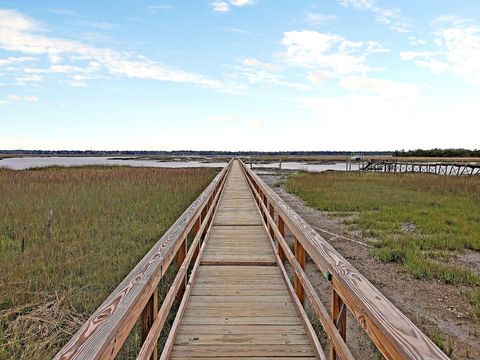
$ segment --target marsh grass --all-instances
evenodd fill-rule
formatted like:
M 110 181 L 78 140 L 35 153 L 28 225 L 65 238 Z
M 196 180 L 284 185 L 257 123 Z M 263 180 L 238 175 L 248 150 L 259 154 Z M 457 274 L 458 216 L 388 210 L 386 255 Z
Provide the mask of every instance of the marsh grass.
M 19 171 L 0 169 L 0 359 L 46 359 L 52 356 L 92 313 L 213 178 L 216 171 L 209 169 L 171 169 L 137 168 L 84 167 L 80 168 L 54 168 Z
M 373 254 L 382 261 L 400 263 L 413 275 L 418 278 L 437 279 L 446 283 L 476 286 L 480 285 L 480 276 L 468 269 L 447 264 L 442 260 L 466 249 L 480 251 L 480 178 L 439 176 L 424 174 L 382 174 L 360 173 L 326 173 L 316 174 L 302 173 L 290 177 L 286 183 L 287 190 L 300 196 L 309 206 L 342 216 L 353 213 L 357 215 L 344 220 L 348 224 L 361 231 L 365 236 L 375 239 Z

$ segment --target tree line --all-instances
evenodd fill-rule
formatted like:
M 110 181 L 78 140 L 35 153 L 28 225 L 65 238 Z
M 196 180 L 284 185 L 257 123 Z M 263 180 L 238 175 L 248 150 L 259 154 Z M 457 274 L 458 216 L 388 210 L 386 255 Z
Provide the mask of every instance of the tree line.
M 456 149 L 452 148 L 453 149 L 444 149 L 436 148 L 434 149 L 425 150 L 423 149 L 412 150 L 406 151 L 402 150 L 393 152 L 395 157 L 468 157 L 480 157 L 480 150 L 472 150 L 460 148 Z

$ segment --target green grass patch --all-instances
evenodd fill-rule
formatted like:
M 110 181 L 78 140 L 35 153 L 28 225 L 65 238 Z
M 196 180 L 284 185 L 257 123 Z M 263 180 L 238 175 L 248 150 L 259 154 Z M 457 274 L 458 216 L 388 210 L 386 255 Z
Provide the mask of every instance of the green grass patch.
M 476 289 L 472 291 L 471 291 L 469 295 L 469 299 L 472 306 L 472 314 L 475 319 L 480 319 L 480 289 Z
M 286 183 L 287 190 L 300 196 L 307 205 L 336 215 L 345 216 L 352 213 L 356 215 L 345 219 L 345 223 L 362 231 L 364 235 L 375 239 L 373 254 L 382 261 L 401 263 L 410 273 L 419 278 L 437 279 L 446 283 L 457 284 L 480 285 L 480 277 L 471 271 L 442 263 L 443 258 L 466 249 L 480 251 L 480 178 L 438 176 L 426 174 L 400 174 L 344 173 L 302 173 L 290 177 Z
M 216 175 L 212 169 L 169 169 L 147 168 L 84 167 L 80 168 L 54 168 L 22 171 L 0 170 L 0 359 L 50 359 L 120 282 Z

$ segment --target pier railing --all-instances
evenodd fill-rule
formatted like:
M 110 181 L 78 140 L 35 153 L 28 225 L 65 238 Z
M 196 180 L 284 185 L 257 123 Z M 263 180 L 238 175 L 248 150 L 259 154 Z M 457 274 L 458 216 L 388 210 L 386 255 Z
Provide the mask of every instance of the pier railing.
M 230 161 L 195 201 L 188 208 L 135 267 L 56 356 L 54 360 L 77 359 L 87 360 L 100 359 L 113 359 L 122 347 L 135 324 L 140 320 L 142 347 L 136 359 L 158 359 L 157 341 L 175 299 L 182 296 L 183 292 L 188 291 L 188 270 L 191 265 L 198 262 L 198 255 L 203 241 L 210 227 L 232 161 Z M 157 289 L 160 281 L 175 258 L 176 276 L 159 309 Z M 190 233 L 193 239 L 188 247 L 187 237 Z
M 346 344 L 347 318 L 347 309 L 351 312 L 356 320 L 382 354 L 388 359 L 449 359 L 444 353 L 374 286 L 331 246 L 250 169 L 242 163 L 244 172 L 252 192 L 262 214 L 265 226 L 276 249 L 277 261 L 284 272 L 283 262 L 288 261 L 294 274 L 294 289 L 298 301 L 303 305 L 306 297 L 328 336 L 330 344 L 330 360 L 341 359 L 354 359 Z M 318 294 L 310 282 L 305 272 L 305 261 L 307 253 L 330 284 L 330 298 L 331 308 L 329 312 L 320 299 Z M 286 229 L 294 237 L 293 252 L 285 238 Z
M 457 162 L 453 161 L 449 162 L 432 161 L 424 162 L 400 160 L 386 160 L 384 159 L 374 160 L 373 159 L 368 161 L 366 165 L 360 168 L 361 171 L 392 173 L 423 173 L 452 176 L 480 176 L 480 163 L 464 162 Z

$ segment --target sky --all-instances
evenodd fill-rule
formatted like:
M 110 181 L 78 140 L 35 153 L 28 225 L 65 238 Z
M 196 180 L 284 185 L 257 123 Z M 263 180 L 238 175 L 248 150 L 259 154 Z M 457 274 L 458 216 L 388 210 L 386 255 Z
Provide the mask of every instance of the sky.
M 293 150 L 392 150 L 441 147 L 479 148 L 480 118 L 480 0 L 316 0 L 226 0 L 222 1 L 124 0 L 41 0 L 0 0 L 0 149 L 137 150 L 251 150 L 270 151 Z

